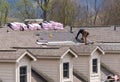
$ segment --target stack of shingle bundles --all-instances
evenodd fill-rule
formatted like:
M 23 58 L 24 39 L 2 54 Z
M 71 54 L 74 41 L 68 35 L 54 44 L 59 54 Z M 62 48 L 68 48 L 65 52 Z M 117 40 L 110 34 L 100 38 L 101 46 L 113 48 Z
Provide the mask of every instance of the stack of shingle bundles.
M 40 30 L 41 28 L 41 26 L 39 24 L 35 23 L 30 23 L 32 24 L 28 24 L 28 28 L 31 30 Z
M 48 30 L 58 30 L 63 29 L 63 24 L 56 22 L 53 21 L 47 22 L 46 21 L 42 23 L 42 25 L 43 29 Z
M 14 22 L 12 23 L 8 23 L 8 25 L 11 29 L 16 30 L 24 31 L 25 30 L 40 30 L 41 28 L 41 27 L 38 23 L 34 23 L 28 24 L 27 25 L 23 23 L 18 22 Z
M 27 30 L 40 30 L 42 28 L 46 30 L 59 30 L 63 29 L 63 24 L 57 22 L 51 21 L 48 22 L 46 21 L 42 22 L 41 24 L 35 23 L 26 24 L 17 22 L 9 23 L 8 24 L 9 27 L 14 30 L 18 30 L 22 31 Z
M 26 24 L 17 22 L 12 22 L 14 23 L 9 23 L 8 25 L 11 29 L 16 30 L 27 30 L 28 29 Z

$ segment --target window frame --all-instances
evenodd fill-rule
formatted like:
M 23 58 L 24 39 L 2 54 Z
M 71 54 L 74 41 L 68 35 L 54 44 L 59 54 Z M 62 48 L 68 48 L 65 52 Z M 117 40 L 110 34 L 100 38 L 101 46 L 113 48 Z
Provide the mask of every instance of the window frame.
M 20 82 L 27 82 L 27 66 L 20 66 L 19 70 L 21 71 L 19 71 L 20 77 Z M 22 80 L 24 77 L 25 80 L 24 81 Z M 23 72 L 23 73 L 22 74 L 22 72 Z
M 98 73 L 98 60 L 99 59 L 96 58 L 92 59 L 92 73 Z
M 67 80 L 70 76 L 70 68 L 69 70 L 70 65 L 69 62 L 64 62 L 63 65 L 63 78 L 67 78 Z M 67 67 L 66 68 L 66 66 L 67 66 Z

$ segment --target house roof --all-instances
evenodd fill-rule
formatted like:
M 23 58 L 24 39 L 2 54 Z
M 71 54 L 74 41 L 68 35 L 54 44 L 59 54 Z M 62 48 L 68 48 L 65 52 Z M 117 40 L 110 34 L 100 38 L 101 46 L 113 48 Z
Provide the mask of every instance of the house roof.
M 45 30 L 41 29 L 43 30 L 34 30 L 30 31 L 32 30 L 22 31 L 14 31 L 7 27 L 5 27 L 0 29 L 1 34 L 0 35 L 0 49 L 8 50 L 12 48 L 10 47 L 37 47 L 42 46 L 36 42 L 39 41 L 44 41 L 42 42 L 46 41 L 50 43 L 47 45 L 51 44 L 50 45 L 56 44 L 54 45 L 67 45 L 65 44 L 72 45 L 81 45 L 81 42 L 79 42 L 75 40 L 75 36 L 76 36 L 79 29 L 83 27 L 77 28 L 73 28 L 73 33 L 70 33 L 70 29 L 71 28 L 67 27 L 63 30 L 48 30 L 50 31 Z M 120 33 L 119 26 L 115 32 L 113 27 L 102 27 L 96 28 L 98 27 L 94 27 L 92 28 L 83 28 L 86 30 L 90 33 L 88 37 L 88 42 L 120 42 L 120 36 L 119 38 Z M 81 33 L 79 37 L 80 39 L 81 37 Z
M 120 52 L 120 45 L 100 45 L 100 47 L 104 50 L 106 54 L 119 54 Z
M 20 59 L 26 55 L 28 55 L 32 60 L 36 61 L 36 58 L 31 54 L 25 50 L 0 50 L 0 62 L 19 62 Z
M 120 27 L 116 27 L 116 30 L 114 30 L 114 27 L 108 26 L 94 27 L 90 26 L 92 27 L 89 27 L 85 26 L 87 27 L 73 28 L 73 33 L 75 37 L 76 35 L 79 30 L 80 29 L 84 29 L 88 31 L 89 32 L 88 41 L 89 43 L 89 41 L 92 42 L 120 42 L 120 36 L 119 38 L 120 32 Z M 69 30 L 69 28 L 65 28 L 67 29 L 68 32 Z M 80 35 L 79 38 L 81 37 Z
M 68 47 L 56 47 L 46 48 L 48 47 L 44 48 L 32 49 L 28 49 L 30 53 L 34 54 L 37 58 L 59 58 L 57 59 L 62 58 L 69 52 L 70 52 L 73 57 L 77 57 L 77 54 L 72 50 Z
M 8 31 L 10 32 L 3 31 L 2 33 L 1 31 L 0 40 L 0 46 L 1 44 L 0 49 L 9 49 L 7 50 L 12 49 L 9 47 L 11 47 L 18 46 L 16 47 L 23 46 L 36 46 L 36 42 L 35 44 L 36 40 L 36 37 L 33 36 L 34 34 L 30 32 L 26 32 L 14 31 Z
M 113 27 L 100 27 L 98 28 L 96 27 L 92 28 L 83 28 L 86 29 L 90 34 L 88 37 L 89 40 L 93 42 L 120 42 L 120 36 L 119 38 L 120 32 L 120 28 L 118 27 L 116 28 L 116 32 Z
M 104 53 L 104 52 L 99 46 L 93 45 L 80 45 L 76 46 L 71 46 L 72 49 L 79 55 L 91 55 L 94 51 L 99 50 L 103 55 Z
M 41 45 L 36 42 L 40 40 L 50 42 L 50 45 L 52 42 L 52 44 L 57 42 L 57 44 L 59 40 L 59 42 L 61 41 L 65 41 L 64 46 L 66 43 L 66 42 L 70 44 L 73 43 L 77 43 L 75 42 L 80 43 L 78 42 L 73 38 L 75 37 L 74 33 L 71 33 L 66 30 L 67 29 L 63 30 L 48 30 L 50 31 L 45 30 L 41 29 L 43 30 L 34 30 L 30 31 L 32 30 L 22 31 L 16 31 L 9 29 L 11 28 L 6 27 L 2 28 L 0 30 L 1 33 L 0 36 L 0 49 L 8 49 L 8 50 L 12 48 L 10 47 L 38 47 Z

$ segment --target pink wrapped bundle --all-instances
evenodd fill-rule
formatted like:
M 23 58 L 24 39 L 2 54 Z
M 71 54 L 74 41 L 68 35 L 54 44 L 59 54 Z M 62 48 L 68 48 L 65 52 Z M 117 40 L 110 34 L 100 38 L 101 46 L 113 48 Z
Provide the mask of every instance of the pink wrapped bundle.
M 21 27 L 25 30 L 27 30 L 28 29 L 26 24 L 22 23 L 20 23 Z
M 41 28 L 41 26 L 39 24 L 35 23 L 32 24 L 36 30 L 40 30 Z
M 63 29 L 63 24 L 59 23 L 57 23 L 57 28 L 55 29 Z
M 14 30 L 20 30 L 20 25 L 19 25 L 15 23 L 11 23 L 11 28 Z
M 27 30 L 27 25 L 23 24 L 25 23 L 14 22 L 14 24 L 16 24 L 18 26 L 19 30 L 24 31 L 22 30 Z
M 40 30 L 41 28 L 41 26 L 40 25 L 36 23 L 31 23 L 33 24 L 28 24 L 29 29 L 32 30 Z
M 57 29 L 55 30 L 59 29 L 63 29 L 63 24 L 57 22 L 51 21 L 49 22 L 43 22 L 42 25 L 43 29 L 48 30 L 50 30 Z
M 34 25 L 30 24 L 28 24 L 29 29 L 32 30 L 36 30 L 38 28 L 34 28 Z
M 50 21 L 52 25 L 52 28 L 55 28 L 53 29 L 57 28 L 56 22 L 52 21 Z
M 63 29 L 63 24 L 57 22 L 51 21 L 52 25 L 54 29 Z
M 54 29 L 52 23 L 47 23 L 48 27 L 49 30 L 53 30 Z
M 47 23 L 42 23 L 42 25 L 43 29 L 48 30 L 49 30 L 49 27 Z

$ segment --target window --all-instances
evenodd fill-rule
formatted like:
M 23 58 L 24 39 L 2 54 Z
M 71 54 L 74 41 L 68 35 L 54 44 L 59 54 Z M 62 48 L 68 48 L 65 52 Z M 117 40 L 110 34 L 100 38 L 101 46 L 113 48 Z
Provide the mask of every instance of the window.
M 68 63 L 63 63 L 63 77 L 65 78 L 69 78 L 69 63 L 67 62 Z
M 27 67 L 25 66 L 21 67 L 20 68 L 20 82 L 27 82 Z
M 98 60 L 97 59 L 93 59 L 92 62 L 92 71 L 93 73 L 97 73 L 98 71 Z

